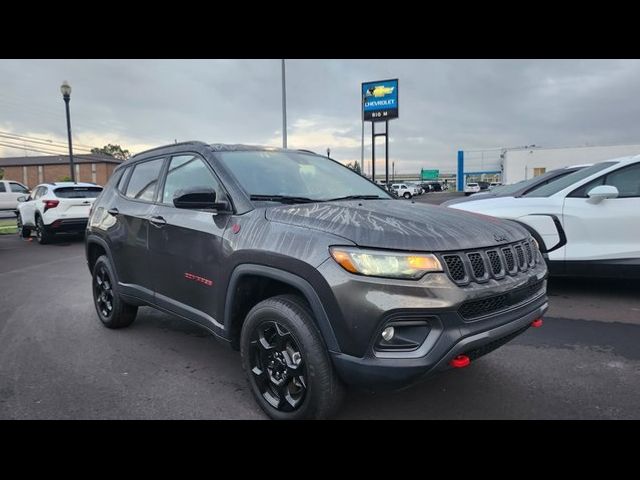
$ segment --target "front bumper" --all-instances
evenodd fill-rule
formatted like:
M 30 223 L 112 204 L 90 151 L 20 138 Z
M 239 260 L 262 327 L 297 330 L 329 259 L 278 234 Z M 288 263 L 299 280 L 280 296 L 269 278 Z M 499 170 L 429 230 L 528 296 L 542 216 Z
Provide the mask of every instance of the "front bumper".
M 425 378 L 436 372 L 446 370 L 450 368 L 449 362 L 457 356 L 463 354 L 467 355 L 473 360 L 492 351 L 527 330 L 533 321 L 543 316 L 548 308 L 546 296 L 536 303 L 535 308 L 507 323 L 491 329 L 471 334 L 456 341 L 454 332 L 447 332 L 439 338 L 443 341 L 437 343 L 430 352 L 421 357 L 411 358 L 381 358 L 373 356 L 361 358 L 338 353 L 332 353 L 333 363 L 340 377 L 348 384 L 361 387 L 399 388 L 409 385 Z
M 318 268 L 331 285 L 342 315 L 332 316 L 332 324 L 340 345 L 340 352 L 331 352 L 333 363 L 340 377 L 348 384 L 365 387 L 398 388 L 412 383 L 435 372 L 449 368 L 450 360 L 463 353 L 474 359 L 485 354 L 526 330 L 533 321 L 543 316 L 547 309 L 546 283 L 547 269 L 542 261 L 527 272 L 499 280 L 489 280 L 481 284 L 476 283 L 460 286 L 453 283 L 446 274 L 430 274 L 417 282 L 354 276 L 345 272 L 333 262 L 328 262 Z M 429 333 L 417 349 L 404 351 L 380 351 L 375 346 L 384 327 L 399 320 L 418 320 L 429 323 Z M 512 302 L 487 313 L 468 315 L 468 307 L 494 298 L 510 298 Z

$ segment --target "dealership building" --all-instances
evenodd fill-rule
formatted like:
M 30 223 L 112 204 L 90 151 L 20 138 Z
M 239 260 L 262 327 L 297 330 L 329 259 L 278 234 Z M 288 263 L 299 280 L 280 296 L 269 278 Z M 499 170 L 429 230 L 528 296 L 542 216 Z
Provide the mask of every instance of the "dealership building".
M 0 167 L 4 172 L 4 179 L 20 182 L 30 188 L 42 183 L 57 182 L 70 177 L 70 166 L 69 157 L 64 155 L 49 155 L 43 156 L 7 157 L 0 158 Z M 122 161 L 111 156 L 98 154 L 82 154 L 74 156 L 75 177 L 77 182 L 91 182 L 104 186 L 114 170 Z
M 548 171 L 568 166 L 594 163 L 615 158 L 640 154 L 640 143 L 630 145 L 590 146 L 560 147 L 554 148 L 532 147 L 509 149 L 504 149 L 502 153 L 502 181 L 509 184 L 528 179 L 542 174 Z

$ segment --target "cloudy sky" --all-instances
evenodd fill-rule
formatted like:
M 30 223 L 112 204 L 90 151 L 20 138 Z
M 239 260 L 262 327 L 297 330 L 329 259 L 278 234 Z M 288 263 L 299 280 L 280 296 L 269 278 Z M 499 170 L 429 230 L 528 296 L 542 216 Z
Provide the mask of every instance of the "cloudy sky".
M 640 143 L 640 61 L 622 60 L 287 60 L 287 94 L 289 147 L 325 152 L 330 147 L 332 157 L 342 161 L 361 159 L 360 82 L 399 77 L 400 118 L 390 122 L 390 156 L 399 172 L 416 172 L 423 168 L 438 168 L 444 172 L 454 172 L 456 151 L 528 145 L 551 146 Z M 134 152 L 162 144 L 195 139 L 213 142 L 281 145 L 281 79 L 280 60 L 0 60 L 0 135 L 8 133 L 66 142 L 66 126 L 59 86 L 64 79 L 72 85 L 72 121 L 74 140 L 79 149 L 115 142 Z M 0 145 L 0 156 L 21 156 L 26 151 Z M 365 125 L 365 162 L 370 159 L 370 124 Z M 376 157 L 382 160 L 384 149 L 381 138 Z M 7 144 L 7 137 L 0 137 L 0 143 Z

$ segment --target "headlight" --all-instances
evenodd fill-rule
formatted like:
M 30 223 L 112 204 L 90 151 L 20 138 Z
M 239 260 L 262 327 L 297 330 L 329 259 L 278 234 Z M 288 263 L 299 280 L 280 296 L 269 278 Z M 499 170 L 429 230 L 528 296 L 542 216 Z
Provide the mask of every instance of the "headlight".
M 431 254 L 425 254 L 403 253 L 361 249 L 349 247 L 330 247 L 330 252 L 335 261 L 343 268 L 352 273 L 370 276 L 409 279 L 419 279 L 427 273 L 443 271 L 438 258 Z

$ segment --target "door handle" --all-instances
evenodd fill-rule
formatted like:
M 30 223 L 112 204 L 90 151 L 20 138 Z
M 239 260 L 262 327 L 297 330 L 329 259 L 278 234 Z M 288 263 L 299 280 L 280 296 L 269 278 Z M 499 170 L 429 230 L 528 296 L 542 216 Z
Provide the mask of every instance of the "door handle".
M 150 217 L 149 222 L 158 227 L 160 227 L 166 225 L 167 222 L 166 221 L 163 217 L 159 216 L 152 216 L 154 217 Z
M 112 208 L 107 211 L 109 215 L 116 216 L 119 214 L 119 210 L 116 208 Z

